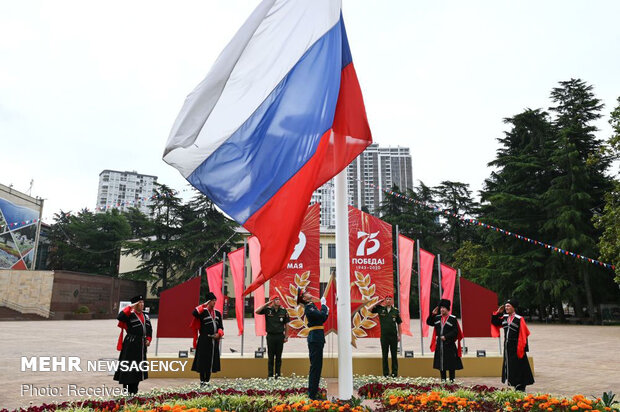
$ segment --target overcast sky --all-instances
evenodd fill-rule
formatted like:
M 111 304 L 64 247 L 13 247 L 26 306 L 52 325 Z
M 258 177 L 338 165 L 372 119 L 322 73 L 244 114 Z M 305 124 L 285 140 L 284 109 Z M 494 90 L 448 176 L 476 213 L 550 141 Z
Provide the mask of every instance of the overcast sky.
M 26 192 L 31 179 L 35 180 L 32 194 L 46 199 L 44 217 L 49 223 L 54 212 L 95 208 L 99 173 L 105 169 L 126 170 L 159 176 L 159 181 L 180 190 L 187 184 L 177 171 L 160 160 L 167 136 L 186 95 L 201 81 L 224 46 L 259 2 L 246 0 L 154 1 L 0 1 L 0 182 Z M 605 103 L 605 116 L 599 123 L 599 138 L 609 138 L 608 115 L 620 94 L 620 1 L 548 1 L 410 1 L 344 0 L 343 11 L 354 61 L 363 92 L 375 143 L 410 147 L 413 158 L 413 177 L 433 186 L 444 180 L 460 180 L 479 190 L 490 171 L 485 165 L 492 160 L 505 127 L 501 119 L 517 114 L 525 108 L 549 108 L 549 91 L 564 79 L 581 78 L 594 86 L 596 95 Z

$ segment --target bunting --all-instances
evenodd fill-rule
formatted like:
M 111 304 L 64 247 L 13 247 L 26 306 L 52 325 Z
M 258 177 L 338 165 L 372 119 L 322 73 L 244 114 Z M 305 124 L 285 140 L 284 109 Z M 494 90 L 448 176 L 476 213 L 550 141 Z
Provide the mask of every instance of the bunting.
M 376 185 L 371 182 L 360 180 L 363 183 L 378 190 L 382 190 L 385 193 L 407 201 L 413 203 L 429 208 L 438 213 L 455 218 L 462 222 L 498 232 L 508 237 L 512 237 L 517 239 L 549 250 L 563 255 L 572 257 L 588 263 L 603 267 L 608 269 L 615 270 L 615 265 L 603 262 L 553 245 L 537 240 L 491 225 L 485 223 L 476 219 L 466 217 L 453 213 L 448 210 L 440 208 L 432 204 L 414 199 L 408 197 L 399 193 L 386 189 L 381 189 Z

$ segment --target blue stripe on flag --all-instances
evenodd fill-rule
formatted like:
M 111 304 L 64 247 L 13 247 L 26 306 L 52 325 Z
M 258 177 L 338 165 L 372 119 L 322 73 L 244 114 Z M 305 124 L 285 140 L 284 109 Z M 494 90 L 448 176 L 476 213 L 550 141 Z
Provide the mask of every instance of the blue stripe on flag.
M 238 222 L 243 223 L 258 210 L 295 174 L 299 171 L 315 152 L 321 137 L 332 125 L 339 92 L 342 54 L 342 20 L 315 43 L 310 48 L 254 113 L 238 130 L 188 177 L 188 181 L 211 199 L 226 213 Z
M 342 41 L 342 63 L 341 68 L 343 69 L 352 62 L 352 57 L 349 45 L 345 27 L 341 13 L 340 20 L 341 31 Z

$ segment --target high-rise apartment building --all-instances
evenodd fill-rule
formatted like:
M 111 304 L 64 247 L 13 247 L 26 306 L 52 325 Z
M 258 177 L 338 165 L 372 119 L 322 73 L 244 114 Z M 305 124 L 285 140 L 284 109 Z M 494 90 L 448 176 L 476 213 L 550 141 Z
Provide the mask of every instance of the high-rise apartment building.
M 101 172 L 99 176 L 99 182 L 97 202 L 97 211 L 104 211 L 108 208 L 113 207 L 125 211 L 135 206 L 147 215 L 151 214 L 149 206 L 152 202 L 152 198 L 157 180 L 157 176 L 139 174 L 135 171 L 124 171 L 124 172 L 106 169 Z
M 347 176 L 349 204 L 358 208 L 363 208 L 373 215 L 377 215 L 381 204 L 385 196 L 383 190 L 390 189 L 394 184 L 401 190 L 413 187 L 412 160 L 409 149 L 405 147 L 381 147 L 377 144 L 372 144 L 347 167 Z M 321 227 L 335 227 L 335 209 L 334 182 L 332 179 L 313 193 L 311 203 L 321 203 Z M 365 183 L 372 183 L 374 187 Z

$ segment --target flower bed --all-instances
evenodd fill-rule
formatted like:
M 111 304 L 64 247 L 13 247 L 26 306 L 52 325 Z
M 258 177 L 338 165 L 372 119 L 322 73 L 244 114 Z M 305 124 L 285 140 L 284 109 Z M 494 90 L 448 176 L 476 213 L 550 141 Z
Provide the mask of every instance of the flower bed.
M 326 400 L 322 401 L 315 400 L 315 401 L 306 402 L 302 400 L 297 402 L 289 402 L 273 406 L 272 408 L 268 409 L 268 412 L 306 411 L 313 412 L 318 411 L 345 412 L 343 411 L 352 412 L 363 412 L 370 411 L 373 409 L 359 405 L 354 406 L 348 403 L 337 401 L 330 401 Z
M 111 400 L 97 399 L 89 399 L 81 401 L 68 401 L 56 404 L 45 404 L 18 410 L 22 412 L 71 411 L 77 410 L 85 412 L 98 411 L 114 412 L 119 411 L 136 412 L 140 410 L 147 412 L 151 410 L 162 411 L 164 407 L 176 407 L 178 411 L 182 405 L 188 410 L 192 409 L 213 411 L 217 409 L 253 412 L 258 411 L 263 412 L 273 405 L 279 404 L 286 400 L 296 401 L 302 399 L 309 400 L 306 396 L 308 378 L 295 376 L 277 379 L 235 379 L 209 383 L 205 388 L 194 385 L 171 389 L 158 389 L 145 393 L 141 393 L 134 397 L 123 397 Z M 320 383 L 319 396 L 326 398 L 325 382 L 322 378 Z M 9 412 L 5 408 L 1 412 Z
M 480 385 L 472 386 L 440 383 L 437 379 L 421 378 L 388 378 L 369 376 L 355 376 L 354 387 L 365 401 L 354 399 L 349 403 L 333 400 L 310 401 L 307 397 L 307 377 L 296 377 L 275 379 L 242 379 L 228 380 L 210 384 L 205 389 L 194 385 L 183 388 L 156 390 L 133 397 L 124 397 L 113 400 L 93 399 L 32 407 L 19 410 L 25 412 L 64 411 L 95 412 L 247 412 L 324 411 L 352 412 L 381 411 L 418 411 L 422 412 L 459 411 L 505 412 L 554 411 L 620 411 L 613 401 L 613 393 L 604 394 L 603 399 L 588 399 L 580 394 L 570 398 L 554 397 L 547 394 L 530 394 Z M 321 388 L 320 394 L 325 398 L 326 390 Z M 321 386 L 326 387 L 323 380 Z
M 576 395 L 571 398 L 559 398 L 553 397 L 547 394 L 535 395 L 530 394 L 518 399 L 516 399 L 512 402 L 505 402 L 504 406 L 504 410 L 511 412 L 534 411 L 588 411 L 592 410 L 601 411 L 617 411 L 620 409 L 610 407 L 605 405 L 600 398 L 593 400 L 588 399 L 581 395 Z
M 381 399 L 384 411 L 478 411 L 489 412 L 498 411 L 515 412 L 538 411 L 567 411 L 619 411 L 604 404 L 600 398 L 591 400 L 587 399 L 582 395 L 576 395 L 572 398 L 557 398 L 547 394 L 535 395 L 509 390 L 479 390 L 482 388 L 468 387 L 462 387 L 454 392 L 448 389 L 426 392 L 416 392 L 416 390 L 408 390 L 390 389 L 386 391 Z

